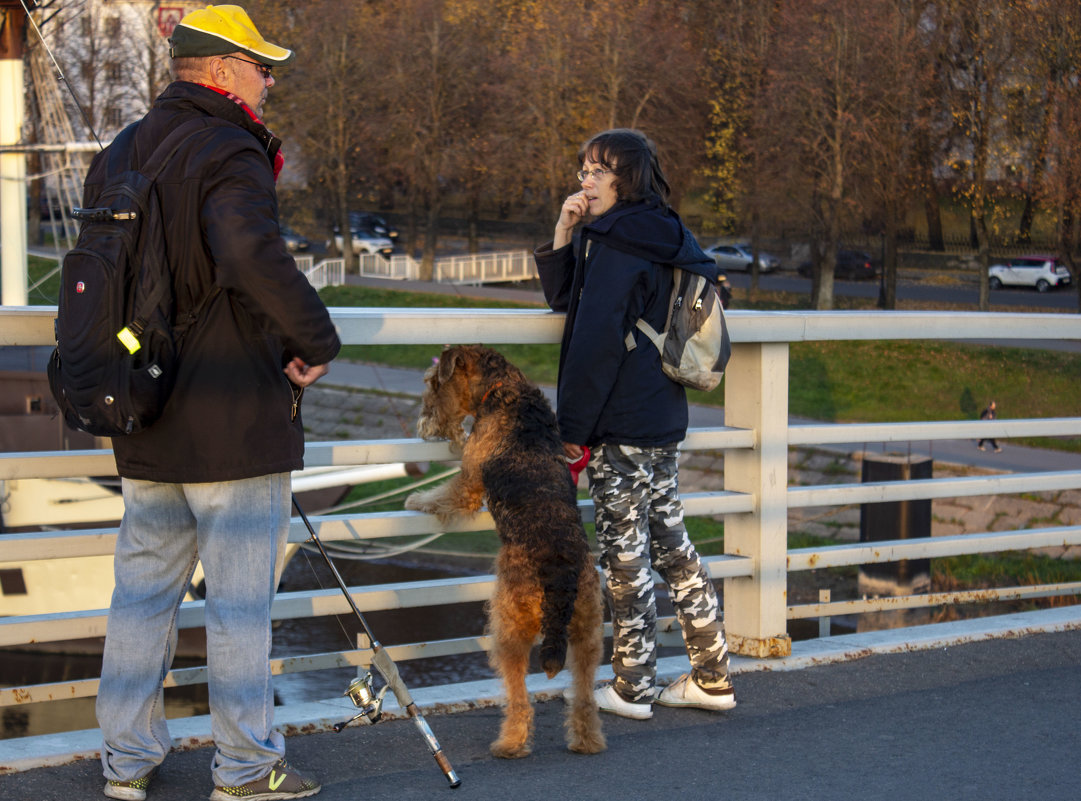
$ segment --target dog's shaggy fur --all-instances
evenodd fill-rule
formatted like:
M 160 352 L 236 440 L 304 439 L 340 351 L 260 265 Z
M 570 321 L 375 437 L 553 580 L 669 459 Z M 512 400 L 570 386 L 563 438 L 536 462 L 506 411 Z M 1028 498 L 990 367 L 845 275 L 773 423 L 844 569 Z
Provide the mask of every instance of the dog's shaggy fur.
M 417 432 L 425 439 L 449 439 L 462 449 L 461 473 L 444 485 L 408 496 L 405 508 L 437 515 L 444 524 L 456 516 L 477 513 L 485 498 L 502 543 L 496 562 L 497 587 L 488 605 L 488 623 L 493 642 L 490 663 L 503 680 L 508 699 L 499 738 L 490 745 L 493 755 L 507 759 L 530 754 L 533 729 L 533 709 L 524 683 L 531 649 L 538 634 L 542 636 L 540 663 L 550 679 L 562 669 L 569 654 L 574 697 L 569 703 L 565 723 L 568 747 L 579 753 L 598 753 L 606 748 L 593 691 L 594 675 L 602 654 L 602 606 L 598 576 L 591 557 L 551 405 L 540 391 L 498 353 L 481 346 L 448 347 L 425 375 L 426 387 Z M 468 438 L 462 424 L 467 416 L 474 418 Z

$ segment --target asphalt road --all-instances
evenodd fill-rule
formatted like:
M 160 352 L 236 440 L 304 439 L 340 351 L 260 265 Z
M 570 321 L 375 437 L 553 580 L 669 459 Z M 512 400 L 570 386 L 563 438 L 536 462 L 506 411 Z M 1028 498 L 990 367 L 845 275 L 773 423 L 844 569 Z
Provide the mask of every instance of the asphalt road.
M 864 801 L 995 801 L 1073 801 L 1078 797 L 1077 760 L 1080 750 L 1081 629 L 866 658 L 796 671 L 740 674 L 735 681 L 739 707 L 724 715 L 659 707 L 649 722 L 603 717 L 609 749 L 596 757 L 570 754 L 562 744 L 560 700 L 538 704 L 534 755 L 518 761 L 499 761 L 487 753 L 499 725 L 500 711 L 492 707 L 451 715 L 427 714 L 427 720 L 463 784 L 452 792 L 413 725 L 405 720 L 287 739 L 289 761 L 322 782 L 321 801 L 365 801 L 454 798 L 476 801 L 528 801 L 674 798 L 683 801 L 817 801 L 858 798 Z M 0 777 L 0 797 L 7 801 L 63 801 L 101 797 L 101 767 L 94 760 Z M 185 801 L 206 798 L 212 790 L 209 748 L 170 754 L 148 795 L 149 801 Z
M 974 311 L 978 305 L 978 286 L 972 281 L 941 285 L 921 281 L 917 272 L 909 271 L 910 276 L 898 281 L 897 294 L 899 299 L 921 302 L 944 302 L 973 307 Z M 991 309 L 1005 311 L 1019 307 L 1041 307 L 1065 313 L 1078 312 L 1077 288 L 1073 287 L 1039 294 L 1035 289 L 1006 288 L 989 293 Z M 760 276 L 760 289 L 810 294 L 811 279 L 801 277 L 793 271 L 779 271 Z M 848 281 L 838 280 L 835 284 L 835 294 L 839 296 L 878 299 L 880 290 L 878 281 Z M 746 289 L 750 286 L 750 276 L 745 273 L 728 271 L 726 275 L 735 290 Z

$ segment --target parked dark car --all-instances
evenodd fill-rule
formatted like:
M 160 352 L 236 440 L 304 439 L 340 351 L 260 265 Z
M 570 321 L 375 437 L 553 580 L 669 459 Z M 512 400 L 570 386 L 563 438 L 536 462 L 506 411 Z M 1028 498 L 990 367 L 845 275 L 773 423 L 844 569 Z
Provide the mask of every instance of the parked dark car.
M 303 252 L 309 250 L 310 246 L 310 241 L 287 226 L 282 226 L 280 231 L 287 248 L 290 252 Z
M 348 216 L 351 230 L 355 232 L 367 232 L 378 237 L 389 238 L 393 243 L 397 243 L 400 233 L 398 229 L 391 225 L 381 216 L 373 213 L 361 212 L 349 212 Z
M 833 277 L 845 280 L 873 279 L 877 277 L 880 265 L 878 261 L 865 252 L 845 249 L 838 251 Z M 806 261 L 799 265 L 798 272 L 801 276 L 808 277 L 812 276 L 812 262 Z

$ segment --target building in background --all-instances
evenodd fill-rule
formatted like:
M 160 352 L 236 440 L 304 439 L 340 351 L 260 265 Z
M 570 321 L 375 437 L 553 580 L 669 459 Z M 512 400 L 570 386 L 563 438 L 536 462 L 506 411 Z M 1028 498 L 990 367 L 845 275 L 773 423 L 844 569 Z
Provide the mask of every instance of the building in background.
M 144 115 L 157 95 L 170 82 L 167 38 L 178 21 L 189 11 L 202 5 L 198 3 L 164 3 L 147 0 L 45 0 L 36 13 L 42 34 L 52 50 L 72 89 L 63 100 L 76 135 L 88 140 L 95 138 L 87 124 L 102 142 L 109 140 L 126 125 Z

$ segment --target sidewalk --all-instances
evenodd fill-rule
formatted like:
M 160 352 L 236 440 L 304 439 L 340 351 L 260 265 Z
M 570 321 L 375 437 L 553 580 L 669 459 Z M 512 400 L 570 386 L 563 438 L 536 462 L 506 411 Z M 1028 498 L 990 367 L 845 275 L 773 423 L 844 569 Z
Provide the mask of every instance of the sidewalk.
M 493 681 L 414 691 L 415 698 L 461 781 L 460 796 L 481 801 L 533 801 L 656 798 L 792 801 L 796 799 L 968 800 L 1002 799 L 1072 801 L 1077 797 L 1078 715 L 1081 709 L 1075 690 L 1081 681 L 1081 607 L 794 643 L 793 656 L 783 660 L 732 659 L 739 707 L 723 715 L 657 706 L 649 722 L 603 716 L 609 749 L 590 758 L 569 753 L 563 745 L 559 691 L 567 677 L 531 677 L 531 689 L 538 699 L 534 755 L 509 763 L 487 754 L 499 726 L 499 684 Z M 334 699 L 302 708 L 279 708 L 275 719 L 286 732 L 289 761 L 323 782 L 322 801 L 433 799 L 447 791 L 447 783 L 411 722 L 401 719 L 350 728 L 337 735 L 319 727 L 352 716 L 347 700 Z M 0 776 L 0 797 L 7 801 L 62 801 L 102 797 L 97 731 L 66 735 L 84 744 L 70 763 Z M 206 798 L 212 790 L 207 719 L 199 718 L 173 725 L 177 746 L 148 794 L 149 801 L 185 801 Z M 661 660 L 660 675 L 667 681 L 688 667 L 683 657 Z M 11 741 L 0 741 L 0 771 L 12 769 Z

